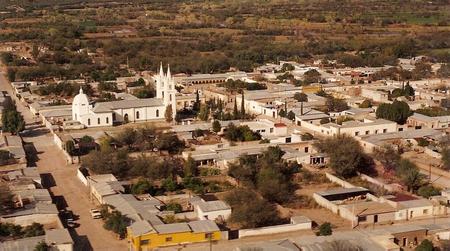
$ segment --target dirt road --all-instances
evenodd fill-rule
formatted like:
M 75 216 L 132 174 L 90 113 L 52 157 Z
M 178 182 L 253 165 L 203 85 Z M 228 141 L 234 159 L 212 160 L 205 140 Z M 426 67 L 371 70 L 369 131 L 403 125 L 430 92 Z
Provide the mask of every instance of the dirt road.
M 89 209 L 93 207 L 88 196 L 87 190 L 77 178 L 76 173 L 77 167 L 73 165 L 68 165 L 62 154 L 61 150 L 53 143 L 53 137 L 46 128 L 36 123 L 36 119 L 23 104 L 14 97 L 11 87 L 5 78 L 3 74 L 0 74 L 0 91 L 7 91 L 16 101 L 17 108 L 22 114 L 27 124 L 27 129 L 21 134 L 25 143 L 26 149 L 34 155 L 30 164 L 37 166 L 39 171 L 43 177 L 44 183 L 49 189 L 54 199 L 59 208 L 67 206 L 80 218 L 76 221 L 81 225 L 70 232 L 75 242 L 75 250 L 86 251 L 86 250 L 105 251 L 122 251 L 128 249 L 128 245 L 126 240 L 119 240 L 110 232 L 104 229 L 102 220 L 95 220 L 90 217 Z

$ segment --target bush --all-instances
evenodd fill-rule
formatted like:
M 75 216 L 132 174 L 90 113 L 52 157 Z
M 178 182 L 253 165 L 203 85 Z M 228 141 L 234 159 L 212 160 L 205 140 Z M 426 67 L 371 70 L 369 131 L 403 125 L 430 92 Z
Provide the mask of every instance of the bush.
M 165 209 L 168 211 L 173 211 L 175 213 L 181 213 L 183 210 L 182 206 L 180 204 L 171 202 L 167 204 Z
M 415 251 L 433 251 L 434 249 L 433 243 L 430 240 L 426 239 L 422 241 L 415 249 Z
M 327 236 L 332 234 L 332 227 L 330 223 L 328 222 L 326 222 L 322 224 L 319 227 L 319 231 L 317 233 L 318 236 Z
M 427 185 L 419 188 L 417 193 L 421 196 L 427 198 L 431 197 L 432 196 L 440 195 L 440 189 L 437 188 L 431 185 Z
M 115 210 L 111 213 L 109 215 L 108 213 L 106 218 L 104 219 L 105 223 L 104 224 L 104 228 L 115 233 L 119 235 L 120 238 L 124 238 L 126 234 L 126 229 L 130 221 L 126 216 L 122 215 L 119 211 Z

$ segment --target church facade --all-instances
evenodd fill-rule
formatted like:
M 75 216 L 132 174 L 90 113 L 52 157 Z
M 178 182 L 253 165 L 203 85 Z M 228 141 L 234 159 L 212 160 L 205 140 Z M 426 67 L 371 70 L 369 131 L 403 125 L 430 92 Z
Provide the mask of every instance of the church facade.
M 170 106 L 172 110 L 173 118 L 175 118 L 176 112 L 176 92 L 174 79 L 171 75 L 169 66 L 165 74 L 161 64 L 159 74 L 156 78 L 156 98 L 129 100 L 121 100 L 108 102 L 90 103 L 87 95 L 82 90 L 75 96 L 72 105 L 72 120 L 77 121 L 87 127 L 111 126 L 115 123 L 120 123 L 135 122 L 164 119 L 167 107 Z

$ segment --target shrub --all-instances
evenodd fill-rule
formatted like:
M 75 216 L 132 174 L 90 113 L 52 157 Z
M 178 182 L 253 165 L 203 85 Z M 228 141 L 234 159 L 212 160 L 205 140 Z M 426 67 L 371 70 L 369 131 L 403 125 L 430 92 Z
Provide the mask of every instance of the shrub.
M 332 234 L 332 227 L 330 223 L 328 222 L 326 222 L 322 224 L 319 227 L 319 231 L 317 233 L 318 236 L 327 236 Z

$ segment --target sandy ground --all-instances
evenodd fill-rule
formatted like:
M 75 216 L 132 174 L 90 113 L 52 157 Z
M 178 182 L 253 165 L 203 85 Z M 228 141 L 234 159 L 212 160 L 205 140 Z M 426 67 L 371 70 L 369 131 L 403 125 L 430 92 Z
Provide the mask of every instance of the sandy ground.
M 81 225 L 77 228 L 70 231 L 75 243 L 75 250 L 117 251 L 128 249 L 128 244 L 126 240 L 118 240 L 115 235 L 103 228 L 103 222 L 100 220 L 95 220 L 90 217 L 89 209 L 93 208 L 93 203 L 90 201 L 86 187 L 77 179 L 76 174 L 77 167 L 73 165 L 68 165 L 65 160 L 60 149 L 53 142 L 53 138 L 47 129 L 35 123 L 35 119 L 31 113 L 21 103 L 16 100 L 17 108 L 23 115 L 27 123 L 27 129 L 22 136 L 28 151 L 35 154 L 31 161 L 30 165 L 36 165 L 39 171 L 43 177 L 44 183 L 50 190 L 56 204 L 61 208 L 68 206 L 79 219 L 76 221 Z M 12 89 L 2 74 L 0 74 L 0 90 L 9 92 L 12 97 Z

